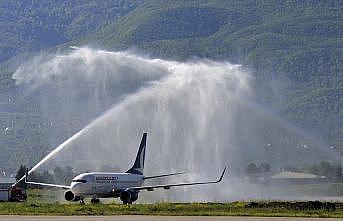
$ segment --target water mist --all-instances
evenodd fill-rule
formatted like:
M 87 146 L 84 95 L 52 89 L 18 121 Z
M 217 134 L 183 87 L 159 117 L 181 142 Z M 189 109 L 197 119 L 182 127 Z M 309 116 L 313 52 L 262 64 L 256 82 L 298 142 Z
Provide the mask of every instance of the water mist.
M 229 174 L 222 183 L 216 186 L 205 186 L 190 188 L 182 188 L 168 192 L 162 191 L 143 195 L 142 201 L 156 200 L 201 201 L 239 199 L 259 196 L 258 190 L 246 186 L 247 190 L 242 187 L 242 181 L 235 178 L 251 160 L 264 160 L 275 161 L 273 156 L 265 149 L 266 140 L 265 136 L 267 117 L 256 114 L 247 101 L 253 99 L 250 83 L 252 79 L 249 73 L 240 66 L 224 62 L 217 62 L 206 60 L 180 62 L 146 58 L 129 52 L 111 52 L 86 48 L 77 48 L 69 52 L 62 54 L 37 57 L 19 68 L 13 76 L 20 88 L 28 94 L 34 94 L 41 104 L 42 115 L 54 122 L 70 125 L 76 122 L 72 131 L 77 133 L 55 149 L 30 171 L 32 171 L 43 165 L 48 169 L 60 165 L 68 165 L 80 172 L 100 170 L 105 164 L 125 170 L 129 168 L 135 157 L 141 135 L 145 131 L 149 133 L 146 153 L 145 174 L 150 175 L 173 172 L 188 171 L 186 175 L 174 178 L 168 182 L 190 181 L 216 179 L 225 165 L 230 167 Z M 51 134 L 51 147 L 62 140 L 55 140 L 56 134 Z M 283 150 L 275 155 L 283 155 L 288 150 Z M 268 136 L 277 136 L 272 131 Z M 61 129 L 60 133 L 66 132 Z

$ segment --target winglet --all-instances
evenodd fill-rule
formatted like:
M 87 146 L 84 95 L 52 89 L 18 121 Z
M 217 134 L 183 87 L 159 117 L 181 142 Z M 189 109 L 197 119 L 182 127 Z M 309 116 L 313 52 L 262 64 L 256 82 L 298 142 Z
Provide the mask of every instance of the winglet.
M 218 183 L 222 181 L 224 175 L 227 168 L 228 167 L 225 167 L 220 177 L 217 182 Z

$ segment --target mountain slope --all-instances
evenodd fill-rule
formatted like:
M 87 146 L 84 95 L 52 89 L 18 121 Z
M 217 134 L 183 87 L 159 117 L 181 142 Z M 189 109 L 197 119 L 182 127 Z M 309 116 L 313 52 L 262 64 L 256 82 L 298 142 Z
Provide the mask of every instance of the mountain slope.
M 251 0 L 185 0 L 166 1 L 162 0 L 132 1 L 119 0 L 115 1 L 52 1 L 4 1 L 0 2 L 0 78 L 0 100 L 2 110 L 11 112 L 14 105 L 10 104 L 11 97 L 16 95 L 16 88 L 11 77 L 14 69 L 23 61 L 27 59 L 26 53 L 34 54 L 43 49 L 63 48 L 69 45 L 92 45 L 110 50 L 137 48 L 153 56 L 179 60 L 199 58 L 207 58 L 238 63 L 250 68 L 255 77 L 254 86 L 258 102 L 272 109 L 297 126 L 313 133 L 319 138 L 343 150 L 343 55 L 343 2 L 339 0 L 286 1 L 280 0 L 257 1 Z M 7 155 L 1 155 L 6 159 L 10 159 L 14 162 L 25 157 L 26 153 L 21 151 L 21 147 L 29 147 L 28 153 L 35 152 L 44 153 L 48 148 L 48 132 L 41 129 L 31 130 L 29 125 L 37 125 L 43 121 L 31 113 L 39 113 L 39 108 L 32 105 L 24 110 L 26 114 L 16 118 L 22 125 L 17 135 L 0 136 L 0 143 L 6 145 Z M 6 114 L 0 114 L 1 125 L 10 125 L 13 117 Z M 68 131 L 56 140 L 60 142 L 75 131 Z M 36 154 L 33 160 L 42 158 Z
M 256 86 L 260 101 L 272 106 L 290 120 L 300 126 L 312 130 L 328 140 L 343 140 L 339 134 L 343 134 L 341 127 L 343 116 L 342 110 L 343 70 L 343 5 L 341 1 L 306 1 L 302 2 L 280 1 L 217 1 L 173 1 L 173 3 L 164 1 L 148 1 L 118 21 L 103 28 L 80 41 L 73 42 L 81 45 L 86 43 L 114 49 L 123 49 L 133 47 L 137 47 L 156 56 L 177 59 L 185 59 L 195 57 L 202 57 L 218 59 L 227 59 L 233 62 L 241 63 L 251 68 L 256 74 Z
M 108 1 L 101 1 L 100 5 L 98 1 L 83 1 L 79 0 L 73 1 L 54 1 L 50 0 L 44 1 L 32 1 L 27 0 L 23 1 L 0 1 L 0 34 L 0 62 L 4 61 L 19 53 L 26 52 L 31 52 L 52 47 L 81 37 L 90 33 L 94 32 L 104 25 L 115 21 L 119 18 L 132 10 L 143 1 L 132 0 L 126 1 L 122 0 Z

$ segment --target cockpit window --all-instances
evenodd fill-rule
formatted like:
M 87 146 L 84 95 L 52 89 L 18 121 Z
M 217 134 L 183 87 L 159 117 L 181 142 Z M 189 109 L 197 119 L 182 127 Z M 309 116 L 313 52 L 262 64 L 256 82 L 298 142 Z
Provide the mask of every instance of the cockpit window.
M 73 182 L 86 183 L 87 181 L 83 179 L 75 179 L 77 180 L 73 180 Z

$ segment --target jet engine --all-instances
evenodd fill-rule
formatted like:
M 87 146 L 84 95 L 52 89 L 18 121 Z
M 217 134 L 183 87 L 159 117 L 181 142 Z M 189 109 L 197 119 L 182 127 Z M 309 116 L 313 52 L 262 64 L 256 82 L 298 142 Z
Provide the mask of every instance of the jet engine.
M 138 198 L 138 192 L 136 191 L 129 190 L 125 190 L 120 193 L 120 198 L 121 200 L 124 204 L 131 203 L 137 200 Z
M 75 194 L 71 191 L 69 190 L 64 193 L 65 200 L 70 201 L 78 201 L 80 200 L 80 196 L 75 196 Z

